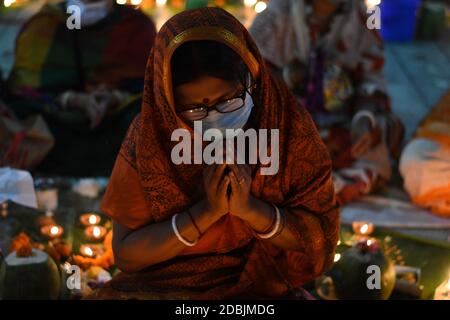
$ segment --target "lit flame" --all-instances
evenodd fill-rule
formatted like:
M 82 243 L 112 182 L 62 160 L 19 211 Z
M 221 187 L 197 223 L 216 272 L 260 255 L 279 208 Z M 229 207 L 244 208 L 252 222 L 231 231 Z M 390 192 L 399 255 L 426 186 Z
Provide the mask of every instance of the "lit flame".
M 99 227 L 94 227 L 93 230 L 93 236 L 97 238 L 100 237 L 101 233 L 101 231 Z
M 368 245 L 366 246 L 371 246 L 372 242 L 372 240 L 368 239 L 370 240 L 367 240 L 366 244 Z
M 97 223 L 97 217 L 94 215 L 90 215 L 89 219 L 89 223 L 93 225 Z
M 85 247 L 84 249 L 84 253 L 88 256 L 93 256 L 94 252 L 93 251 L 90 247 Z
M 363 234 L 367 233 L 369 228 L 369 225 L 367 224 L 363 224 L 360 229 L 360 233 Z
M 261 1 L 257 2 L 254 9 L 256 13 L 260 13 L 266 9 L 267 8 L 267 4 L 265 2 Z
M 244 0 L 244 5 L 247 7 L 253 7 L 257 2 L 257 0 Z
M 116 3 L 120 5 L 125 5 L 127 1 L 125 0 L 116 0 Z
M 334 257 L 334 261 L 335 263 L 339 261 L 341 257 L 341 254 L 337 253 L 336 253 Z
M 341 240 L 338 240 L 337 245 L 339 246 L 341 244 Z
M 53 235 L 57 235 L 59 232 L 59 228 L 57 226 L 53 226 L 52 228 L 51 226 L 50 233 Z
M 131 0 L 131 4 L 133 5 L 137 5 L 136 6 L 141 4 L 142 2 L 142 0 Z
M 162 7 L 162 6 L 166 5 L 167 1 L 168 0 L 156 0 L 156 4 L 158 7 Z

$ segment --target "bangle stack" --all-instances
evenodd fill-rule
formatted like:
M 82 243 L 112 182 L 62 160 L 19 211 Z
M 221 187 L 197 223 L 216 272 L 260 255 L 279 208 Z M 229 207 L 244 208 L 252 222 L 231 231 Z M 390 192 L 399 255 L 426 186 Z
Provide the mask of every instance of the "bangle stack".
M 176 236 L 180 241 L 181 242 L 187 246 L 189 246 L 191 247 L 196 245 L 198 241 L 198 239 L 194 240 L 196 241 L 191 242 L 185 239 L 180 233 L 176 225 L 176 218 L 178 215 L 179 214 L 174 214 L 172 217 L 172 228 Z
M 282 214 L 277 206 L 273 205 L 272 206 L 274 207 L 275 211 L 275 218 L 270 227 L 268 232 L 262 233 L 255 232 L 258 237 L 262 239 L 271 239 L 276 237 L 280 234 L 281 234 L 286 224 L 286 217 L 284 213 Z

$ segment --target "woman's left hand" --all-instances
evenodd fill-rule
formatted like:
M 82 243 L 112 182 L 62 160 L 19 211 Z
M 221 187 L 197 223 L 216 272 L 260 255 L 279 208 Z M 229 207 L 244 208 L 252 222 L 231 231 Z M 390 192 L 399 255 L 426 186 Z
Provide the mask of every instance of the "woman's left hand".
M 246 220 L 245 217 L 255 210 L 255 200 L 250 193 L 252 180 L 251 175 L 251 168 L 247 165 L 239 165 L 233 164 L 229 166 L 230 170 L 229 175 L 231 183 L 231 192 L 229 202 L 230 213 L 241 218 L 242 219 Z

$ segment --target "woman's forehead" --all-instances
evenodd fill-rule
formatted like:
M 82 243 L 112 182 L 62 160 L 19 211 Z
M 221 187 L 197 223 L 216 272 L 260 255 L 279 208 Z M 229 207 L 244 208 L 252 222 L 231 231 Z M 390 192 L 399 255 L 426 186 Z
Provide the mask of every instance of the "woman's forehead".
M 208 76 L 205 76 L 195 81 L 183 84 L 175 88 L 175 99 L 178 104 L 186 105 L 193 104 L 202 104 L 214 102 L 228 95 L 232 94 L 239 89 L 239 84 L 234 82 Z

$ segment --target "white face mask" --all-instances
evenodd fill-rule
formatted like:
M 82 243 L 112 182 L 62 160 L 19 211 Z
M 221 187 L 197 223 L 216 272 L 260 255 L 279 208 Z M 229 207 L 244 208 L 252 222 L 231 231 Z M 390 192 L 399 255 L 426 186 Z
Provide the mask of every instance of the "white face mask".
M 109 12 L 109 0 L 105 0 L 91 3 L 85 3 L 79 0 L 68 0 L 67 3 L 68 6 L 75 5 L 79 7 L 81 12 L 81 26 L 89 26 L 94 24 L 101 20 L 107 16 Z
M 236 129 L 243 128 L 247 122 L 251 113 L 252 109 L 254 105 L 251 95 L 247 92 L 245 97 L 244 106 L 236 111 L 228 113 L 221 113 L 215 110 L 210 111 L 207 117 L 201 120 L 203 129 L 205 131 L 212 128 L 219 129 L 225 137 L 225 129 Z

